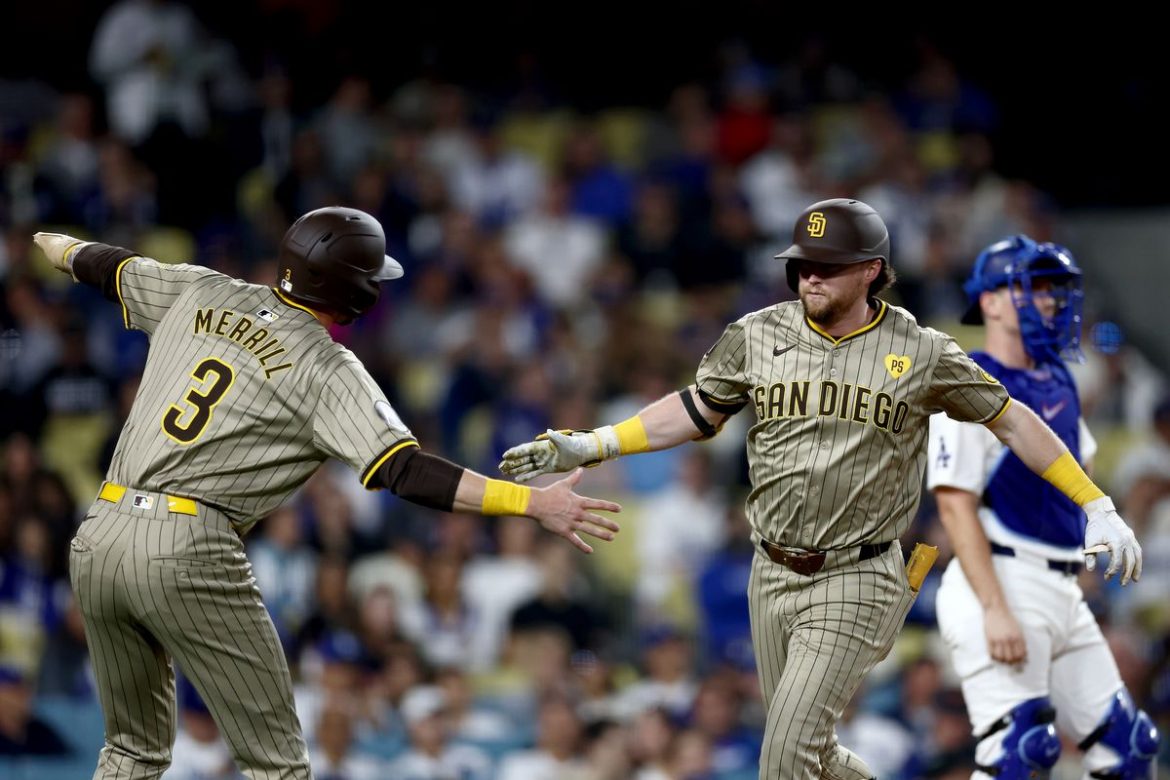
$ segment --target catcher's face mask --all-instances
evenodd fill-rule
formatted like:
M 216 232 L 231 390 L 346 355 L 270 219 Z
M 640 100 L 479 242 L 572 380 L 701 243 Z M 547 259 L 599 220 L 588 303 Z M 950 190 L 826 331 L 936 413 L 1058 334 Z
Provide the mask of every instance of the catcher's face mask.
M 1055 362 L 1062 359 L 1083 363 L 1084 357 L 1080 349 L 1083 296 L 1083 275 L 1067 248 L 1051 243 L 1042 243 L 1022 253 L 1006 270 L 1013 303 L 1018 313 L 1021 338 L 1029 355 L 1038 362 Z

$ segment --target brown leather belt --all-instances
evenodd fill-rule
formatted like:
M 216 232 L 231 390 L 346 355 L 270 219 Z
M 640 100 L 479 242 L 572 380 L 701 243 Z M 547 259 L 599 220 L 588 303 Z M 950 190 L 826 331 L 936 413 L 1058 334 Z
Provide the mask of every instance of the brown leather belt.
M 781 545 L 762 538 L 759 545 L 772 561 L 803 575 L 811 575 L 821 570 L 825 563 L 827 550 L 809 550 Z M 892 542 L 886 542 L 861 545 L 858 561 L 864 561 L 878 556 L 888 550 Z

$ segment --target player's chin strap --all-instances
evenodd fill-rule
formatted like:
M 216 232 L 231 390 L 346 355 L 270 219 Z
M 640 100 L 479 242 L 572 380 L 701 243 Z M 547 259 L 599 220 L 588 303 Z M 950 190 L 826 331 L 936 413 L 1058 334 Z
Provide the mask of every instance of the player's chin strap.
M 1097 744 L 1109 749 L 1117 760 L 1111 767 L 1090 772 L 1088 776 L 1105 780 L 1143 780 L 1150 777 L 1152 763 L 1157 754 L 1160 740 L 1159 732 L 1147 713 L 1137 708 L 1128 692 L 1124 688 L 1114 696 L 1109 710 L 1100 724 L 1077 745 L 1081 750 L 1088 751 Z

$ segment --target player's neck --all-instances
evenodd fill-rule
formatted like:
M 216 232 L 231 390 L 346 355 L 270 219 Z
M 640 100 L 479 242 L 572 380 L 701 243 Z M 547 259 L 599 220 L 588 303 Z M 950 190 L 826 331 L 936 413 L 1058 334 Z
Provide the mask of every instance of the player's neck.
M 866 297 L 861 299 L 847 310 L 837 321 L 831 324 L 819 324 L 824 331 L 835 339 L 839 339 L 857 331 L 869 324 L 873 319 L 880 308 L 880 303 L 873 307 L 869 306 L 869 299 Z
M 1028 353 L 1018 335 L 1009 333 L 992 328 L 988 330 L 985 347 L 985 351 L 1003 366 L 1015 369 L 1030 369 L 1035 367 L 1035 362 Z

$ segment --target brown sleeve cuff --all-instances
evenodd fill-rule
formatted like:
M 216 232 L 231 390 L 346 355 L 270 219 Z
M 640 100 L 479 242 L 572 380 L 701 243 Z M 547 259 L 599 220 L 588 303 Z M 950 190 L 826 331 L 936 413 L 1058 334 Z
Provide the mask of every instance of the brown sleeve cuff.
M 124 260 L 139 256 L 134 252 L 124 248 L 98 243 L 92 243 L 78 249 L 73 256 L 72 269 L 74 277 L 79 281 L 98 288 L 106 299 L 121 304 L 117 287 L 117 271 Z
M 367 487 L 385 487 L 401 498 L 423 506 L 449 512 L 454 506 L 456 491 L 466 469 L 442 458 L 421 451 L 417 445 L 401 448 L 378 466 L 367 483 Z

